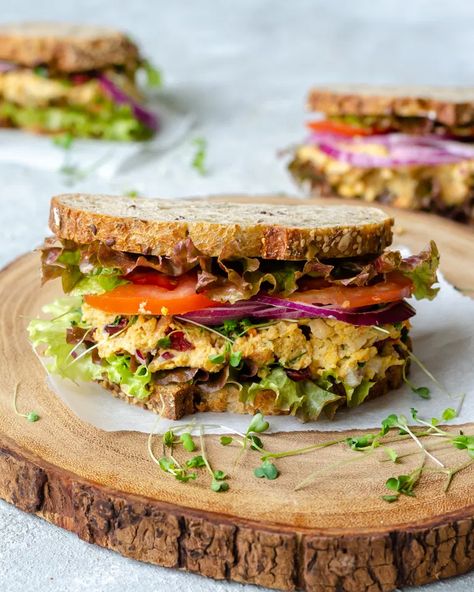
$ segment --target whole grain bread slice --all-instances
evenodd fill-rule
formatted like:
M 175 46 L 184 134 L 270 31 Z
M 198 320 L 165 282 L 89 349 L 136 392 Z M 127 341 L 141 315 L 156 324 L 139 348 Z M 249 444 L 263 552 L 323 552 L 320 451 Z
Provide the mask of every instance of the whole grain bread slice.
M 55 22 L 26 22 L 14 24 L 5 24 L 0 26 L 0 60 L 10 61 L 22 66 L 31 67 L 39 65 L 46 65 L 56 71 L 63 72 L 79 72 L 104 68 L 108 66 L 120 65 L 133 67 L 139 61 L 139 54 L 137 46 L 131 41 L 125 33 L 110 28 Z
M 141 407 L 167 418 L 175 420 L 197 412 L 229 412 L 243 414 L 253 414 L 258 411 L 266 415 L 289 415 L 289 411 L 283 411 L 275 406 L 275 392 L 271 390 L 259 392 L 251 402 L 246 403 L 240 402 L 239 390 L 235 385 L 230 384 L 215 392 L 206 392 L 189 383 L 163 386 L 155 385 L 153 392 L 148 399 L 140 400 L 123 392 L 119 386 L 105 380 L 99 383 L 109 390 L 114 396 L 123 400 L 132 405 Z M 393 365 L 387 369 L 384 376 L 377 379 L 372 387 L 366 400 L 372 400 L 400 387 L 403 383 L 403 365 Z
M 428 117 L 448 126 L 460 126 L 474 122 L 474 87 L 401 86 L 374 86 L 358 84 L 360 85 L 337 85 L 319 86 L 312 89 L 309 94 L 307 104 L 309 110 L 321 112 L 329 116 L 345 115 L 368 116 L 385 116 L 392 115 L 404 117 Z
M 271 204 L 248 203 L 210 202 L 203 199 L 171 201 L 84 194 L 63 194 L 52 198 L 50 213 L 50 228 L 57 237 L 83 244 L 100 241 L 116 250 L 149 255 L 170 256 L 178 242 L 189 237 L 195 245 L 204 255 L 223 258 L 252 257 L 281 260 L 297 260 L 338 258 L 380 253 L 391 243 L 393 219 L 379 209 L 369 207 L 296 205 L 286 206 Z

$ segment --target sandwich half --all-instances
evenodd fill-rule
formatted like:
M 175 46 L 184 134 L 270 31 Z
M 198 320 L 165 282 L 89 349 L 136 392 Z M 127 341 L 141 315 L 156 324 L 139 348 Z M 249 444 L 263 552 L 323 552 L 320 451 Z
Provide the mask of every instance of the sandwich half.
M 33 346 L 48 358 L 48 370 L 73 380 L 98 381 L 116 396 L 170 418 L 179 418 L 197 411 L 229 411 L 241 413 L 292 414 L 305 421 L 333 415 L 339 407 L 354 407 L 400 386 L 408 369 L 410 319 L 416 312 L 405 298 L 434 298 L 438 255 L 434 242 L 419 254 L 404 259 L 399 252 L 387 249 L 391 242 L 393 220 L 380 210 L 366 207 L 213 203 L 202 201 L 178 202 L 71 194 L 52 198 L 49 225 L 55 236 L 42 247 L 43 281 L 60 278 L 65 295 L 45 310 L 52 316 L 51 320 L 32 320 L 28 329 Z
M 466 223 L 474 223 L 474 88 L 410 87 L 406 88 L 335 85 L 313 89 L 308 96 L 308 110 L 319 113 L 318 120 L 307 123 L 310 132 L 305 142 L 299 146 L 289 167 L 292 174 L 298 181 L 308 185 L 315 195 L 359 198 L 369 202 L 378 201 L 399 207 L 432 212 Z
M 0 26 L 0 125 L 4 127 L 16 127 L 38 133 L 49 134 L 67 133 L 74 137 L 85 137 L 127 141 L 148 139 L 154 134 L 158 126 L 157 116 L 144 106 L 144 98 L 137 88 L 136 77 L 138 69 L 146 69 L 151 76 L 159 74 L 140 55 L 137 46 L 123 33 L 108 28 L 57 23 L 42 23 L 35 22 Z

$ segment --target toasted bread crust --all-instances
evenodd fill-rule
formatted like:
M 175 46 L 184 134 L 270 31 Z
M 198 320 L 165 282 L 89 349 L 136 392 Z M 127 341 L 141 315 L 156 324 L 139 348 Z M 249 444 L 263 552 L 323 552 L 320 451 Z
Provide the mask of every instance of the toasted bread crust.
M 275 394 L 272 390 L 259 392 L 252 404 L 244 404 L 239 399 L 239 391 L 235 386 L 229 385 L 217 391 L 210 393 L 205 393 L 197 387 L 189 384 L 181 385 L 155 386 L 155 391 L 147 400 L 141 400 L 128 396 L 116 385 L 106 380 L 99 382 L 115 396 L 130 404 L 142 407 L 169 419 L 176 420 L 196 412 L 230 412 L 242 414 L 254 414 L 257 410 L 266 415 L 289 415 L 289 412 L 274 407 Z M 389 367 L 384 377 L 379 379 L 371 388 L 367 400 L 374 399 L 400 387 L 403 382 L 403 365 Z
M 204 200 L 184 201 L 166 201 L 107 196 L 94 196 L 79 194 L 68 194 L 52 197 L 49 224 L 56 237 L 82 244 L 100 241 L 117 250 L 150 255 L 171 255 L 177 243 L 188 237 L 203 254 L 212 257 L 257 257 L 282 260 L 302 260 L 316 258 L 338 258 L 380 253 L 391 243 L 393 219 L 379 209 L 341 206 L 328 208 L 305 205 L 287 207 L 267 204 L 209 203 Z
M 383 116 L 392 115 L 404 117 L 430 117 L 447 126 L 465 125 L 474 122 L 474 88 L 413 87 L 376 87 L 365 85 L 329 85 L 329 86 L 313 88 L 308 95 L 307 106 L 310 111 L 318 111 L 330 116 L 345 115 L 368 116 Z
M 10 61 L 22 66 L 31 67 L 39 65 L 46 65 L 55 71 L 64 72 L 79 72 L 97 69 L 115 65 L 135 66 L 139 59 L 138 47 L 123 33 L 109 28 L 76 25 L 61 23 L 20 23 L 0 26 L 0 60 Z

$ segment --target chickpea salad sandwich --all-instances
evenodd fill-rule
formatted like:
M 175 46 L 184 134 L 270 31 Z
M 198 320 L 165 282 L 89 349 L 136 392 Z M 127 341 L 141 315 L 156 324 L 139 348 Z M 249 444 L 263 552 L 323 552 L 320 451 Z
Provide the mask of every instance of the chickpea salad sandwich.
M 461 222 L 474 224 L 474 88 L 412 87 L 375 87 L 360 85 L 332 85 L 313 89 L 308 96 L 308 109 L 318 113 L 318 119 L 307 122 L 309 136 L 297 149 L 289 167 L 295 179 L 308 185 L 315 194 L 322 196 L 338 196 L 346 198 L 359 198 L 370 202 L 377 201 L 403 208 L 419 209 L 439 214 Z
M 31 320 L 28 330 L 32 344 L 45 358 L 49 372 L 77 381 L 97 381 L 114 395 L 174 420 L 197 411 L 228 411 L 240 413 L 292 414 L 307 422 L 323 416 L 332 417 L 339 407 L 355 407 L 400 386 L 408 369 L 410 319 L 416 312 L 406 298 L 435 298 L 439 254 L 433 241 L 422 253 L 403 258 L 399 251 L 390 250 L 393 220 L 379 209 L 365 207 L 221 203 L 210 203 L 203 200 L 179 202 L 72 194 L 52 198 L 49 226 L 56 237 L 45 240 L 41 255 L 43 282 L 60 278 L 65 295 L 44 309 L 50 318 Z
M 74 137 L 85 137 L 127 141 L 149 139 L 158 129 L 157 115 L 144 106 L 144 98 L 137 87 L 136 76 L 140 69 L 144 70 L 151 85 L 159 83 L 159 73 L 145 60 L 140 56 L 137 46 L 123 33 L 108 28 L 54 23 L 42 23 L 34 22 L 0 26 L 0 126 L 22 128 L 36 133 L 53 134 L 67 133 Z

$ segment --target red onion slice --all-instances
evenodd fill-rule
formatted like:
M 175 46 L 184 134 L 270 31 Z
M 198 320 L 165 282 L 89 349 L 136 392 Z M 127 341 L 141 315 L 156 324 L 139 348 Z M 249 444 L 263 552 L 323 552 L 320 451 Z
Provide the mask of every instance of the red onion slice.
M 209 326 L 216 326 L 221 324 L 226 320 L 238 320 L 247 317 L 257 320 L 272 320 L 287 319 L 294 320 L 306 318 L 327 318 L 337 320 L 351 324 L 364 326 L 389 324 L 406 320 L 416 314 L 413 307 L 405 301 L 394 302 L 374 310 L 343 309 L 331 306 L 319 306 L 268 296 L 258 296 L 247 302 L 252 303 L 252 307 L 240 305 L 240 302 L 233 306 L 210 308 L 191 312 L 177 317 L 184 320 L 188 320 Z
M 317 146 L 323 152 L 336 160 L 361 168 L 371 168 L 418 165 L 433 165 L 457 163 L 465 159 L 474 158 L 474 146 L 432 135 L 420 136 L 411 136 L 407 134 L 385 134 L 361 137 L 343 138 L 334 134 L 321 134 L 315 133 L 310 136 L 309 141 Z M 385 147 L 388 152 L 387 156 L 380 156 L 351 150 L 352 146 L 360 146 L 368 144 L 378 144 Z
M 416 314 L 415 310 L 407 301 L 400 301 L 388 304 L 375 310 L 365 311 L 360 311 L 360 309 L 346 309 L 330 306 L 319 306 L 277 298 L 269 296 L 261 296 L 257 298 L 260 302 L 280 308 L 286 312 L 281 318 L 329 318 L 355 325 L 378 325 L 399 322 L 410 318 Z M 289 314 L 295 316 L 287 316 Z
M 111 80 L 102 73 L 98 77 L 99 82 L 106 93 L 118 104 L 125 104 L 130 106 L 135 117 L 151 130 L 158 131 L 159 123 L 157 116 L 152 112 L 141 105 L 121 89 Z

